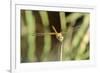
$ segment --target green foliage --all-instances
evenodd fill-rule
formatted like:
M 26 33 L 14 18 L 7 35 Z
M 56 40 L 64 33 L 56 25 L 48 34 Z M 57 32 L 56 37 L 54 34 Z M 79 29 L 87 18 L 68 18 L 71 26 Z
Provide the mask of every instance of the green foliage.
M 88 60 L 90 56 L 89 53 L 90 48 L 89 45 L 90 41 L 89 38 L 89 25 L 90 17 L 89 13 L 75 12 L 71 12 L 71 14 L 67 15 L 66 16 L 67 12 L 58 12 L 59 14 L 59 20 L 55 17 L 54 19 L 57 21 L 60 21 L 60 28 L 54 27 L 57 29 L 61 30 L 62 34 L 63 32 L 64 41 L 60 43 L 55 36 L 56 35 L 49 35 L 44 33 L 50 33 L 54 32 L 51 26 L 56 24 L 51 24 L 49 16 L 53 15 L 48 14 L 48 11 L 39 11 L 25 10 L 21 10 L 22 14 L 21 12 L 21 59 L 22 61 L 20 62 L 35 62 L 42 61 L 58 61 L 77 60 Z M 39 36 L 38 37 L 37 32 L 41 32 L 42 29 L 44 35 Z M 77 18 L 78 19 L 83 16 L 84 18 L 77 22 Z M 55 45 L 52 49 L 52 41 L 53 41 L 55 40 L 54 45 Z M 36 41 L 41 42 L 43 41 L 44 43 L 40 44 L 36 43 L 38 42 Z M 40 46 L 40 48 L 38 48 L 37 48 L 36 44 L 38 44 L 38 47 Z M 44 38 L 45 39 L 37 40 L 40 38 Z M 41 45 L 43 44 L 43 47 L 41 48 Z M 80 24 L 79 22 L 82 20 L 82 21 Z M 55 25 L 58 26 L 58 24 Z M 54 13 L 56 14 L 55 11 Z M 24 36 L 24 40 L 23 38 Z M 80 25 L 77 25 L 78 24 Z M 25 41 L 26 40 L 28 41 Z M 27 45 L 24 45 L 25 44 Z M 25 54 L 27 55 L 24 55 Z M 26 59 L 23 59 L 24 58 Z

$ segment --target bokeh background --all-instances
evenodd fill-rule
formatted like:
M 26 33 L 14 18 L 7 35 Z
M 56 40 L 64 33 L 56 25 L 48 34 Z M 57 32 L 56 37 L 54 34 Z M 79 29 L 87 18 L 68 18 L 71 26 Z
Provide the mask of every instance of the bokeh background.
M 20 38 L 21 44 L 20 51 L 21 49 L 21 54 L 20 59 L 21 57 L 21 63 L 38 62 L 47 62 L 56 61 L 60 61 L 84 60 L 89 60 L 90 56 L 90 47 L 89 30 L 90 18 L 90 14 L 85 12 L 67 12 L 49 11 L 44 11 L 26 10 L 21 10 L 20 13 L 20 22 L 21 20 L 20 24 L 21 28 L 20 34 L 21 32 Z M 59 42 L 59 41 L 56 37 L 56 35 L 51 35 L 48 33 L 55 33 L 53 29 L 52 30 L 52 25 L 54 26 L 58 33 L 60 33 L 61 32 L 64 38 L 63 42 Z M 38 33 L 40 33 L 43 35 L 38 35 Z M 60 58 L 62 57 L 62 60 Z M 61 49 L 62 47 L 62 51 Z M 62 52 L 62 55 L 61 54 Z

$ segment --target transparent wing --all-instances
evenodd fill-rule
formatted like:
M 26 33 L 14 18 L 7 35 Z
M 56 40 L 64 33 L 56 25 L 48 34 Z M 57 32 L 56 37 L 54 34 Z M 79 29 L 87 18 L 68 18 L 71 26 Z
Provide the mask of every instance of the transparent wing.
M 36 36 L 40 36 L 51 35 L 56 35 L 60 33 L 50 32 L 52 33 L 34 33 L 31 35 Z M 67 33 L 65 32 L 61 32 L 62 35 Z
M 34 33 L 31 35 L 36 36 L 40 36 L 51 35 L 56 35 L 58 33 Z

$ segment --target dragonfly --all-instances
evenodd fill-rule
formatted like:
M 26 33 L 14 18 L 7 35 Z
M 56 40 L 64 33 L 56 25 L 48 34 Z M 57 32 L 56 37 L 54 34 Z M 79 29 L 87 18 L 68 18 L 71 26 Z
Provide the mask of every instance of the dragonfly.
M 60 61 L 62 61 L 62 57 L 63 53 L 62 54 L 63 50 L 63 42 L 64 38 L 63 34 L 67 32 L 57 32 L 56 28 L 52 25 L 52 28 L 54 32 L 48 33 L 37 33 L 32 35 L 35 36 L 33 35 L 38 36 L 51 35 L 55 35 L 59 42 L 61 42 L 60 51 Z
M 63 33 L 61 32 L 57 32 L 56 28 L 52 25 L 52 30 L 53 28 L 54 32 L 48 33 L 39 33 L 33 34 L 33 36 L 36 35 L 37 36 L 50 35 L 56 35 L 56 37 L 61 43 L 63 41 L 64 37 L 63 38 Z

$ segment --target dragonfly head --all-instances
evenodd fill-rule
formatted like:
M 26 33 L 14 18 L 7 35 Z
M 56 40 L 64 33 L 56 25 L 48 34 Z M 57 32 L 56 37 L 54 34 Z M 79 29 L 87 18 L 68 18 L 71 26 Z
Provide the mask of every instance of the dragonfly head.
M 64 38 L 61 33 L 57 33 L 56 36 L 59 41 L 62 42 Z

